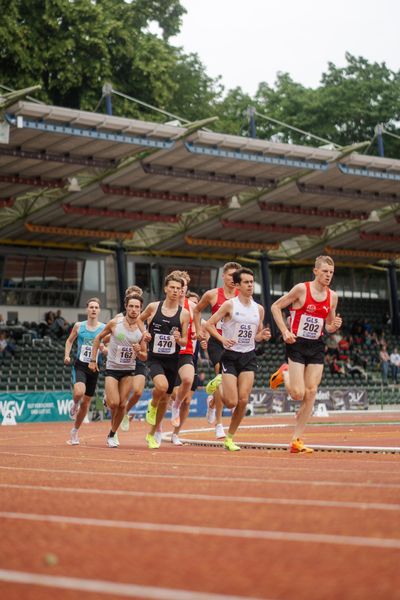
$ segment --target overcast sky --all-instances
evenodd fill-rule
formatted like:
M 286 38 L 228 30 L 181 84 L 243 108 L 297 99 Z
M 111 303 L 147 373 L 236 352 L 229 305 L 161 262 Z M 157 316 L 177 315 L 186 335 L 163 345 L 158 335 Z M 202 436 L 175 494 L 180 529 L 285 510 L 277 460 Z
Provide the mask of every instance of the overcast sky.
M 400 0 L 335 0 L 329 3 L 322 0 L 210 0 L 181 0 L 187 11 L 180 34 L 170 40 L 174 45 L 181 46 L 188 52 L 196 52 L 206 67 L 207 73 L 213 77 L 221 75 L 224 86 L 228 89 L 238 86 L 253 96 L 261 80 L 273 85 L 278 71 L 288 72 L 294 80 L 306 86 L 318 87 L 322 72 L 327 70 L 328 61 L 338 66 L 345 66 L 345 52 L 364 57 L 371 62 L 385 62 L 394 72 L 400 69 Z

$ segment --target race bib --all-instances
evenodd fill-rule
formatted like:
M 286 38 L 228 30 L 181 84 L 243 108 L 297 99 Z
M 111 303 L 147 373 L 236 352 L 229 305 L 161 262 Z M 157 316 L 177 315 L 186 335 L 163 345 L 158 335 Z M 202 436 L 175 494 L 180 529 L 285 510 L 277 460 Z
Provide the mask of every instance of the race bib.
M 116 356 L 116 362 L 121 365 L 135 365 L 135 354 L 133 350 L 132 346 L 118 346 Z
M 88 363 L 91 361 L 92 347 L 91 345 L 86 345 L 82 344 L 80 352 L 79 359 L 81 362 Z
M 156 333 L 154 338 L 153 352 L 158 354 L 167 355 L 171 355 L 175 353 L 176 349 L 176 343 L 175 339 L 173 335 L 164 334 L 160 334 Z
M 236 323 L 234 330 L 234 339 L 237 339 L 236 344 L 241 347 L 252 346 L 254 341 L 254 338 L 256 334 L 256 325 L 254 324 Z
M 321 335 L 323 329 L 324 321 L 322 318 L 310 316 L 311 315 L 302 314 L 299 323 L 298 329 L 297 336 L 305 338 L 314 340 L 318 339 Z

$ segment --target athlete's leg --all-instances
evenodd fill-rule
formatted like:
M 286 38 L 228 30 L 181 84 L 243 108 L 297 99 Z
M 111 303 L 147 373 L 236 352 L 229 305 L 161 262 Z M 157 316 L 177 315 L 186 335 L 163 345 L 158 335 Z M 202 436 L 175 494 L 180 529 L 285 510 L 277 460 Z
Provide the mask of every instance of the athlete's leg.
M 233 412 L 230 424 L 228 431 L 228 435 L 233 436 L 236 432 L 245 414 L 249 396 L 254 383 L 254 371 L 242 371 L 237 378 L 237 396 L 238 400 Z
M 179 426 L 174 427 L 174 434 L 178 435 L 181 429 L 189 414 L 190 408 L 190 403 L 194 392 L 190 389 L 189 392 L 186 396 L 184 400 L 181 402 L 179 415 L 180 417 L 180 422 Z
M 192 386 L 195 374 L 194 364 L 189 363 L 181 366 L 178 372 L 179 376 L 181 380 L 181 383 L 178 389 L 177 396 L 181 403 L 182 403 L 189 394 Z
M 288 361 L 288 370 L 284 372 L 284 381 L 285 387 L 292 399 L 298 401 L 302 401 L 304 397 L 305 393 L 305 365 L 301 363 L 292 361 L 290 358 Z
M 132 393 L 129 398 L 126 407 L 126 413 L 129 413 L 132 407 L 136 405 L 143 393 L 145 385 L 145 381 L 146 379 L 144 375 L 138 374 L 133 377 L 133 382 Z
M 312 413 L 319 384 L 322 378 L 324 365 L 322 364 L 310 364 L 305 367 L 304 374 L 305 391 L 302 403 L 297 413 L 295 429 L 293 435 L 293 439 L 301 438 L 307 423 Z
M 133 383 L 133 376 L 125 376 L 118 382 L 118 386 L 119 404 L 115 408 L 112 414 L 112 421 L 111 428 L 113 432 L 117 431 L 125 414 L 126 407 L 128 400 L 130 394 L 132 389 Z
M 86 391 L 86 384 L 82 381 L 74 382 L 73 389 L 73 404 L 70 410 L 70 417 L 73 418 L 75 417 L 79 409 L 79 403 L 82 401 Z M 76 373 L 75 376 L 76 378 Z
M 163 374 L 158 374 L 153 378 L 153 382 L 154 386 L 151 403 L 152 407 L 157 407 L 157 410 L 155 424 L 151 426 L 150 435 L 154 436 L 155 431 L 161 422 L 163 418 L 167 408 L 168 399 L 167 392 L 169 385 L 167 377 Z
M 82 423 L 88 412 L 88 411 L 92 397 L 85 394 L 84 394 L 80 403 L 78 411 L 75 418 L 74 428 L 77 430 L 79 429 Z

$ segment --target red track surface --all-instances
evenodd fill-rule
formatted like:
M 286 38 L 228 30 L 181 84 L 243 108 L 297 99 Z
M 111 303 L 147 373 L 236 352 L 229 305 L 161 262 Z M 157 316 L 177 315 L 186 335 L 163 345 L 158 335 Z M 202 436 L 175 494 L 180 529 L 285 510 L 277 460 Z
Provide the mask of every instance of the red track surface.
M 135 423 L 129 433 L 120 433 L 121 448 L 111 450 L 104 446 L 109 423 L 92 423 L 81 428 L 81 446 L 66 446 L 70 424 L 31 424 L 0 428 L 0 598 L 36 600 L 83 598 L 162 598 L 168 600 L 213 600 L 236 597 L 293 600 L 400 598 L 400 455 L 319 453 L 311 455 L 290 455 L 283 451 L 244 450 L 230 454 L 218 448 L 185 446 L 178 449 L 165 441 L 158 451 L 149 451 L 144 445 L 145 423 Z M 309 427 L 306 440 L 313 444 L 400 446 L 399 426 L 383 424 L 385 421 L 400 421 L 399 414 L 363 415 L 341 415 L 342 427 Z M 288 442 L 290 429 L 244 430 L 237 437 L 237 441 Z M 60 585 L 59 577 L 66 577 L 66 586 L 76 585 L 76 590 L 5 581 L 8 576 L 18 579 L 20 573 L 42 574 L 56 578 L 52 582 Z M 248 419 L 245 424 L 286 422 L 284 418 Z M 355 420 L 383 421 L 381 425 L 355 426 Z M 190 420 L 187 427 L 204 427 L 204 421 Z M 49 552 L 57 556 L 57 564 L 47 565 Z M 114 584 L 104 594 L 98 581 Z M 210 434 L 203 434 L 201 439 L 212 439 Z M 95 586 L 90 593 L 83 586 Z M 132 584 L 121 589 L 117 584 Z

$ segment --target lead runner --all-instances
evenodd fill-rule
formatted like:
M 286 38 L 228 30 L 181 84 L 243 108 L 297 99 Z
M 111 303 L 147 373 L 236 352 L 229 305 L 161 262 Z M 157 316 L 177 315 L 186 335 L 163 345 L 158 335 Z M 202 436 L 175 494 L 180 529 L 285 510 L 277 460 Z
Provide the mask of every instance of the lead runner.
M 301 438 L 312 412 L 319 384 L 322 377 L 324 365 L 324 343 L 322 339 L 324 327 L 328 333 L 333 333 L 341 327 L 342 319 L 336 312 L 338 298 L 336 293 L 329 288 L 334 272 L 334 260 L 328 256 L 318 256 L 315 261 L 313 272 L 315 276 L 314 280 L 295 285 L 291 290 L 272 305 L 271 312 L 285 342 L 288 362 L 283 364 L 270 378 L 270 387 L 276 389 L 281 383 L 285 384 L 286 389 L 293 400 L 301 401 L 301 405 L 297 413 L 295 427 L 290 446 L 290 453 L 312 453 L 312 449 L 305 446 Z M 284 318 L 282 310 L 290 306 L 289 326 Z

